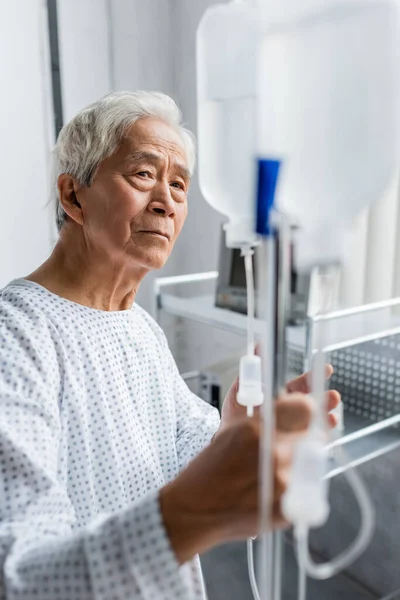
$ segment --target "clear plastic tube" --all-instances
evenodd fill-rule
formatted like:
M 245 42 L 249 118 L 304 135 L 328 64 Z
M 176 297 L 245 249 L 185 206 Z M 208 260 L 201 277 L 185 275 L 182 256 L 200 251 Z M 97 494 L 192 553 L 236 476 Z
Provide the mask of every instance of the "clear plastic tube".
M 250 248 L 245 248 L 242 252 L 244 257 L 246 280 L 247 302 L 247 353 L 250 357 L 254 354 L 255 348 L 254 319 L 255 321 L 255 293 L 254 284 L 253 261 L 252 262 L 253 250 Z M 249 578 L 254 600 L 260 600 L 255 571 L 253 548 L 253 541 L 251 537 L 247 541 L 247 554 Z M 247 412 L 248 416 L 252 416 L 252 407 L 247 406 Z
M 299 559 L 307 573 L 312 577 L 316 579 L 327 579 L 333 577 L 347 566 L 355 561 L 364 551 L 370 542 L 373 534 L 375 522 L 375 512 L 364 482 L 355 469 L 351 468 L 343 472 L 352 488 L 359 505 L 361 514 L 361 523 L 360 530 L 358 535 L 349 548 L 327 563 L 318 564 L 313 561 L 310 555 L 308 545 L 308 529 L 296 529 Z M 343 465 L 347 462 L 343 449 L 339 446 L 335 448 L 335 454 Z
M 255 336 L 254 331 L 255 309 L 255 296 L 254 283 L 253 264 L 252 257 L 254 253 L 250 248 L 246 248 L 242 253 L 244 257 L 246 279 L 247 301 L 247 351 L 248 355 L 253 355 L 255 350 Z
M 274 569 L 273 592 L 273 600 L 281 600 L 282 567 L 283 557 L 283 532 L 278 530 L 274 532 L 273 536 L 274 538 Z
M 359 532 L 355 540 L 346 550 L 330 561 L 320 564 L 314 562 L 309 552 L 308 543 L 309 528 L 324 524 L 329 514 L 328 491 L 328 483 L 326 478 L 327 462 L 325 450 L 328 439 L 328 429 L 326 415 L 325 370 L 326 325 L 322 321 L 318 327 L 317 351 L 314 357 L 312 372 L 312 392 L 317 405 L 307 436 L 299 443 L 295 454 L 291 480 L 283 501 L 283 510 L 286 517 L 293 523 L 297 539 L 298 559 L 300 567 L 299 582 L 299 598 L 305 595 L 303 570 L 314 579 L 326 579 L 333 576 L 357 559 L 370 542 L 374 527 L 374 510 L 367 490 L 359 474 L 353 469 L 346 470 L 345 475 L 353 490 L 361 512 L 361 524 Z M 321 269 L 320 276 L 321 289 L 320 312 L 325 313 L 332 309 L 332 302 L 335 295 L 336 276 L 325 269 Z M 342 448 L 338 445 L 335 449 L 339 462 L 345 465 L 347 461 Z M 301 498 L 307 498 L 307 503 L 301 502 Z
M 326 438 L 328 433 L 326 414 L 326 399 L 325 386 L 326 382 L 325 373 L 326 358 L 324 350 L 326 346 L 326 325 L 322 323 L 317 330 L 316 351 L 313 362 L 312 369 L 312 394 L 316 402 L 316 407 L 312 424 L 310 430 L 311 433 L 320 434 Z M 327 269 L 321 268 L 318 269 L 320 288 L 320 299 L 319 314 L 325 314 L 333 309 L 333 300 L 335 296 L 335 289 L 338 284 L 337 272 L 328 267 Z
M 306 600 L 307 580 L 307 576 L 303 563 L 299 560 L 298 566 L 299 570 L 298 577 L 298 600 Z
M 309 528 L 305 525 L 295 524 L 298 548 L 298 556 L 301 569 L 305 570 L 307 574 L 316 579 L 326 579 L 332 577 L 358 558 L 370 542 L 374 528 L 374 509 L 367 490 L 363 481 L 355 469 L 350 468 L 346 470 L 344 474 L 353 490 L 361 511 L 361 524 L 359 533 L 349 548 L 327 563 L 318 564 L 313 561 L 309 552 L 308 543 Z M 317 352 L 314 358 L 312 374 L 313 394 L 317 402 L 315 414 L 310 430 L 309 436 L 326 436 L 327 432 L 325 389 L 325 367 L 326 359 L 324 349 L 326 345 L 324 323 L 320 323 L 317 344 Z M 321 291 L 321 313 L 325 313 L 332 309 L 332 300 L 335 296 L 335 275 L 326 271 L 321 271 L 320 275 Z M 338 445 L 334 449 L 335 456 L 342 465 L 346 465 L 348 461 L 342 447 Z
M 259 406 L 263 403 L 262 380 L 262 366 L 260 356 L 255 355 L 255 299 L 254 282 L 252 258 L 253 251 L 249 246 L 245 246 L 242 250 L 242 256 L 244 256 L 245 264 L 247 295 L 248 312 L 247 325 L 247 351 L 245 356 L 242 356 L 240 363 L 239 384 L 237 399 L 238 403 L 247 408 L 247 416 L 251 417 L 254 413 L 254 408 Z
M 248 569 L 249 577 L 251 588 L 253 594 L 254 600 L 260 600 L 259 592 L 255 574 L 254 558 L 253 549 L 253 541 L 251 537 L 247 541 L 247 551 Z

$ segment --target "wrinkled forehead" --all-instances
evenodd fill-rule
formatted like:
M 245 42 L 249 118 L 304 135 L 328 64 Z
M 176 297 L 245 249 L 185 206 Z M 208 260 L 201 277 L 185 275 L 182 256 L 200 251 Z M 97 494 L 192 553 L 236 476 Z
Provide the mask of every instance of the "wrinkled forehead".
M 166 160 L 170 163 L 178 163 L 187 169 L 190 176 L 186 150 L 182 139 L 178 131 L 166 123 L 158 119 L 152 118 L 145 118 L 137 121 L 129 128 L 118 152 L 122 159 L 141 155 L 152 154 L 160 157 L 160 160 Z

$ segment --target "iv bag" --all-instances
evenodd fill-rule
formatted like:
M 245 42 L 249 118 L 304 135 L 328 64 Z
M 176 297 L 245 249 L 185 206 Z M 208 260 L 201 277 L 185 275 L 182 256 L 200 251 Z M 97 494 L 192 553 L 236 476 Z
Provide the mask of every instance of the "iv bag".
M 336 0 L 325 3 L 325 7 L 294 18 L 293 11 L 288 19 L 264 28 L 260 49 L 258 80 L 258 158 L 279 160 L 280 167 L 275 199 L 276 208 L 301 227 L 297 252 L 301 264 L 340 259 L 348 230 L 362 209 L 380 199 L 391 181 L 399 161 L 399 80 L 400 72 L 399 49 L 399 19 L 397 2 L 393 0 Z M 301 6 L 294 0 L 287 0 L 286 5 Z
M 218 211 L 229 218 L 229 223 L 225 226 L 227 246 L 238 247 L 255 242 L 255 206 L 256 172 L 255 156 L 256 142 L 256 93 L 257 83 L 256 70 L 258 46 L 258 35 L 255 16 L 255 3 L 249 0 L 237 0 L 228 4 L 213 6 L 207 10 L 200 23 L 197 36 L 198 144 L 198 164 L 200 188 L 207 202 Z

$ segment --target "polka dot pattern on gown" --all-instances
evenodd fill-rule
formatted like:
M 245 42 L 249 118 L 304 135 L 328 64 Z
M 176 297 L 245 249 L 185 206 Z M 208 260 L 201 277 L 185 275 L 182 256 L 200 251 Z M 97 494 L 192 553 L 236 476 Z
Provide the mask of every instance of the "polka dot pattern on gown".
M 209 443 L 219 424 L 217 411 L 192 394 L 180 377 L 162 331 L 146 312 L 134 303 L 132 310 L 109 312 L 91 309 L 56 296 L 33 282 L 16 280 L 0 291 L 0 557 L 2 566 L 0 589 L 0 600 L 150 600 L 203 599 L 205 595 L 198 558 L 179 568 L 164 528 L 159 508 L 158 491 Z

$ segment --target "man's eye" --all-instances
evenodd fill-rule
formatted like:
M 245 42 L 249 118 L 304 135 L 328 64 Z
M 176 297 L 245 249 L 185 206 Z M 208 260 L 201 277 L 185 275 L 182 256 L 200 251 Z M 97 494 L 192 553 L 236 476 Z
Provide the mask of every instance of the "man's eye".
M 178 189 L 184 190 L 185 189 L 183 184 L 179 182 L 172 182 L 171 185 L 172 186 L 177 188 Z
M 147 171 L 141 171 L 136 174 L 142 177 L 146 177 L 145 178 L 150 176 L 150 173 Z

